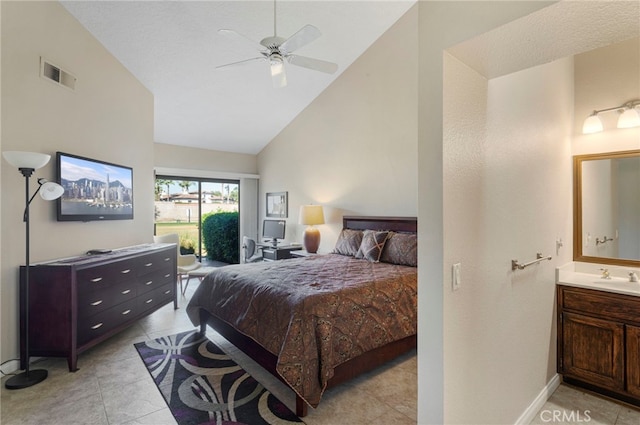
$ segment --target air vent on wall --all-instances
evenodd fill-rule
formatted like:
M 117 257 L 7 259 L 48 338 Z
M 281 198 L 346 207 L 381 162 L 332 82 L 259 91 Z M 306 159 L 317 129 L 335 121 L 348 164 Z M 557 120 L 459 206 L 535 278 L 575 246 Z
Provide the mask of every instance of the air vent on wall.
M 40 68 L 40 76 L 50 81 L 67 88 L 74 90 L 77 78 L 68 72 L 53 64 L 47 60 L 41 57 L 40 60 L 41 65 Z

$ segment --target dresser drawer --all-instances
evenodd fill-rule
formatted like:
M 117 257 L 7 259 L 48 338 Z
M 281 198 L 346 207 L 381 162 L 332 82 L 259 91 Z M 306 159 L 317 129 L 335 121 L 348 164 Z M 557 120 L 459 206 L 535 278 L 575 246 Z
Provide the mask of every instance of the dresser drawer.
M 174 277 L 172 269 L 165 268 L 156 271 L 145 275 L 140 277 L 138 281 L 138 294 L 143 294 L 156 289 L 167 284 L 172 282 Z
M 168 252 L 164 251 L 148 255 L 144 257 L 138 267 L 138 272 L 137 270 L 139 276 L 144 276 L 150 273 L 153 273 L 166 268 L 172 268 L 176 266 L 173 263 L 173 258 Z
M 91 292 L 79 295 L 78 300 L 78 317 L 82 320 L 115 306 L 121 303 L 135 298 L 138 294 L 138 283 L 134 280 L 126 280 Z
M 78 293 L 83 294 L 100 290 L 123 280 L 134 279 L 137 274 L 136 260 L 130 259 L 122 261 L 102 265 L 78 271 L 77 276 Z
M 82 345 L 90 341 L 103 335 L 118 326 L 128 321 L 138 314 L 137 305 L 137 298 L 127 301 L 88 318 L 79 320 L 77 328 L 78 334 L 78 345 Z
M 161 305 L 173 300 L 174 296 L 175 284 L 176 283 L 172 282 L 141 295 L 137 298 L 138 302 L 138 307 L 141 312 L 157 307 L 159 305 Z

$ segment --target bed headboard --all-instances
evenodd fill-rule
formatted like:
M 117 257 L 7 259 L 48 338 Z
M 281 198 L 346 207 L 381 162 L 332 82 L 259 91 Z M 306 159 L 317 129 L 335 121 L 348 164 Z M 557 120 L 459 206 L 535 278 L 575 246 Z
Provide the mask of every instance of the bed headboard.
M 386 217 L 364 216 L 343 216 L 343 228 L 347 228 L 357 230 L 365 230 L 369 229 L 374 230 L 388 230 L 402 232 L 417 232 L 417 217 Z

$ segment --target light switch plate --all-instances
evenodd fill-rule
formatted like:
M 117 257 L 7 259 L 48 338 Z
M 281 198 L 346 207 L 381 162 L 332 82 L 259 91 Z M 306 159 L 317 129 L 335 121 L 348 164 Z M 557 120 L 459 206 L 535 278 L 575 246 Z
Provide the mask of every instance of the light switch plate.
M 454 263 L 452 269 L 452 291 L 456 291 L 461 288 L 460 287 L 461 283 L 460 271 L 461 267 L 461 263 Z

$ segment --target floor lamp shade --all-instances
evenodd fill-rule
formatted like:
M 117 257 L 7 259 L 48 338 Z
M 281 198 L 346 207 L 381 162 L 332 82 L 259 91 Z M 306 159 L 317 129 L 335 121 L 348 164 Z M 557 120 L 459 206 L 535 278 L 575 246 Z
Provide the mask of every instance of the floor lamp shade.
M 305 231 L 303 241 L 305 249 L 310 253 L 317 253 L 320 242 L 320 233 L 318 229 L 312 226 L 324 224 L 324 215 L 322 206 L 318 205 L 304 205 L 300 207 L 299 222 L 301 224 L 309 226 Z
M 23 217 L 25 224 L 25 260 L 24 275 L 22 272 L 20 284 L 24 286 L 21 292 L 21 326 L 25 330 L 21 334 L 21 364 L 25 372 L 12 376 L 5 381 L 5 387 L 12 390 L 30 387 L 46 379 L 48 375 L 47 369 L 30 370 L 29 331 L 29 289 L 30 247 L 29 206 L 33 198 L 29 192 L 29 179 L 35 170 L 44 166 L 50 161 L 51 155 L 31 152 L 7 151 L 2 154 L 7 162 L 18 169 L 25 179 L 25 208 Z M 38 190 L 43 199 L 50 200 L 56 199 L 61 196 L 64 191 L 62 187 L 55 183 L 49 183 L 40 178 Z
M 30 169 L 35 170 L 41 168 L 48 163 L 51 157 L 50 155 L 41 153 L 17 151 L 5 151 L 3 154 L 5 160 L 18 169 Z

